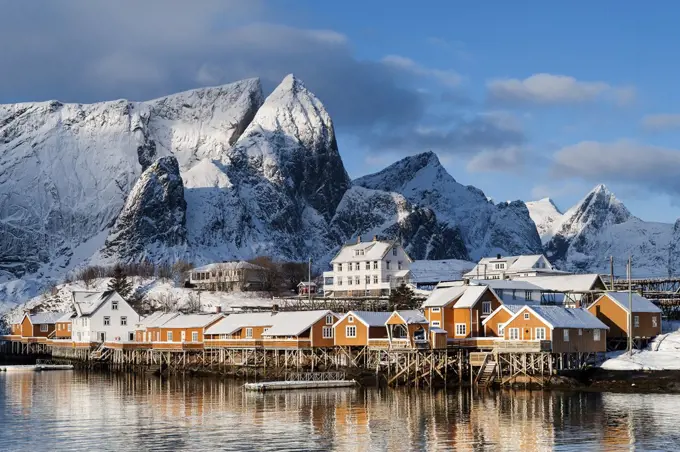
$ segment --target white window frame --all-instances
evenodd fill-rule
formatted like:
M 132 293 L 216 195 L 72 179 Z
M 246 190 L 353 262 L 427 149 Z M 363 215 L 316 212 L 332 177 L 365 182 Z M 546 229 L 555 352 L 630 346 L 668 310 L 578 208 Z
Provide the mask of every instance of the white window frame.
M 348 323 L 354 323 L 354 317 L 351 315 L 349 315 L 347 319 Z
M 594 329 L 593 332 L 593 337 L 594 341 L 600 341 L 601 339 L 601 334 L 600 329 Z
M 120 319 L 120 325 L 123 326 L 127 326 L 127 316 L 121 316 Z
M 487 315 L 491 313 L 491 301 L 483 301 L 482 304 L 482 313 L 483 315 Z
M 365 270 L 370 270 L 370 261 L 366 261 L 365 264 Z
M 583 330 L 580 328 L 579 327 L 578 334 L 580 336 L 584 335 L 583 334 Z
M 533 301 L 533 292 L 530 290 L 526 290 L 525 293 L 525 301 Z
M 546 328 L 544 327 L 536 327 L 534 332 L 536 341 L 537 340 L 546 340 L 547 337 L 546 332 Z
M 335 319 L 333 315 L 331 314 L 327 314 L 325 318 L 326 325 L 331 325 L 335 323 Z
M 346 326 L 346 337 L 349 338 L 356 338 L 357 330 L 355 325 L 351 325 L 353 326 Z
M 525 312 L 523 317 L 525 321 L 526 320 L 529 320 L 530 318 L 530 314 L 529 312 Z
M 104 316 L 103 319 L 103 325 L 106 326 L 110 326 L 110 316 Z
M 40 327 L 40 331 L 43 332 L 48 332 L 49 329 L 47 324 L 41 324 Z
M 464 323 L 456 323 L 455 326 L 455 336 L 466 336 L 467 332 L 467 325 Z
M 511 340 L 520 340 L 520 333 L 519 328 L 509 328 L 508 331 L 508 339 Z
M 353 269 L 353 263 L 351 262 L 349 263 L 348 264 L 348 271 L 352 271 Z
M 392 252 L 393 256 L 397 256 L 397 249 L 395 246 L 392 250 Z
M 355 285 L 361 285 L 361 283 L 360 276 L 355 276 Z
M 498 335 L 500 337 L 504 336 L 505 324 L 506 323 L 500 323 L 497 325 Z
M 322 338 L 325 339 L 332 339 L 333 337 L 333 328 L 330 326 L 323 326 L 322 331 Z
M 353 284 L 353 280 L 352 276 L 349 276 L 347 279 L 347 285 L 351 285 Z
M 192 342 L 195 343 L 199 342 L 199 335 L 198 331 L 193 331 L 192 334 Z
M 441 326 L 441 322 L 439 321 L 432 321 L 431 324 L 432 328 L 440 328 Z
M 68 323 L 67 326 L 67 331 L 71 332 L 72 328 L 72 324 L 70 323 Z
M 113 300 L 111 304 L 111 309 L 114 310 L 118 310 L 118 302 L 117 300 Z
M 373 269 L 376 270 L 378 269 L 378 261 L 373 261 Z
M 569 329 L 565 329 L 567 328 L 563 329 L 563 341 L 565 342 L 569 342 L 570 340 L 569 333 Z
M 379 282 L 379 280 L 378 275 L 373 275 L 373 284 L 378 284 Z
M 634 328 L 639 328 L 640 324 L 640 322 L 639 315 L 634 315 L 633 320 L 633 324 Z
M 171 331 L 167 331 L 166 336 L 167 343 L 168 342 L 173 342 L 173 332 Z
M 431 307 L 431 312 L 434 313 L 439 313 L 441 312 L 441 308 L 439 307 L 433 307 L 432 309 Z
M 249 339 L 253 337 L 253 328 L 246 328 L 245 331 L 245 338 Z
M 652 318 L 652 327 L 657 328 L 658 326 L 658 322 L 657 317 L 658 316 L 654 315 L 650 318 Z

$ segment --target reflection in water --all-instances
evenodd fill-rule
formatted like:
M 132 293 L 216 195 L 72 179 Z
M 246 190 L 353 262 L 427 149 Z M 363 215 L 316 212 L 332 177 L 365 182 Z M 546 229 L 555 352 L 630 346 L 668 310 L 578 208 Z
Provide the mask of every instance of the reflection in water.
M 0 374 L 0 450 L 7 450 L 277 450 L 480 450 L 581 450 L 585 449 L 627 450 L 633 447 L 644 449 L 667 449 L 680 441 L 674 421 L 680 414 L 680 395 L 647 395 L 510 391 L 473 395 L 469 390 L 429 392 L 418 390 L 369 390 L 351 389 L 275 392 L 265 394 L 245 393 L 237 382 L 208 379 L 164 379 L 142 376 L 71 372 L 23 373 Z

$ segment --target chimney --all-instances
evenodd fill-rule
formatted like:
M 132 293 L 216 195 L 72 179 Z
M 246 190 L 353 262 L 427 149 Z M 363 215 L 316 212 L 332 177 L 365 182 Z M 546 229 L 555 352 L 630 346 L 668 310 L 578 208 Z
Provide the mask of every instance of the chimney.
M 278 304 L 273 304 L 272 307 L 272 313 L 275 314 L 278 312 L 278 308 L 279 308 Z
M 377 242 L 378 240 L 378 239 L 377 235 L 374 235 L 373 238 L 373 242 Z
M 361 243 L 361 238 L 360 234 L 357 238 L 357 242 L 358 244 Z
M 496 258 L 499 259 L 501 259 L 501 254 L 497 254 Z
M 215 305 L 215 313 L 219 314 L 222 312 L 222 308 L 221 305 L 217 305 L 216 307 Z

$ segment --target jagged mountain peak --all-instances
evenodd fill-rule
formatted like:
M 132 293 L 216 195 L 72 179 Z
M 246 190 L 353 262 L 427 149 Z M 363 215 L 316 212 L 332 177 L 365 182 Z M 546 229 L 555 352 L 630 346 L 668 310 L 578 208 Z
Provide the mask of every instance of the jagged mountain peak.
M 580 229 L 587 226 L 596 228 L 600 228 L 606 225 L 613 224 L 620 224 L 632 218 L 632 214 L 625 206 L 604 184 L 599 184 L 592 190 L 578 203 L 565 213 L 565 219 L 562 232 L 574 232 L 574 228 Z
M 563 217 L 562 213 L 552 200 L 553 199 L 547 197 L 536 201 L 525 202 L 531 218 L 536 225 L 537 230 L 543 244 L 547 243 L 553 236 L 560 225 Z

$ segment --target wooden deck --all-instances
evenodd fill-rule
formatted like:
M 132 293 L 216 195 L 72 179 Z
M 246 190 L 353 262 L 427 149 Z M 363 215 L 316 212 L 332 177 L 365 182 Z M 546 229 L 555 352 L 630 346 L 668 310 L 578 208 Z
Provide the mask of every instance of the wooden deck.
M 172 351 L 195 350 L 200 350 L 204 349 L 204 343 L 200 342 L 152 342 L 151 345 L 153 350 L 167 350 Z
M 152 343 L 148 342 L 105 342 L 103 347 L 107 348 L 119 350 L 137 350 L 152 349 Z
M 547 340 L 533 341 L 523 341 L 505 340 L 496 342 L 495 349 L 500 352 L 552 352 L 552 342 Z

